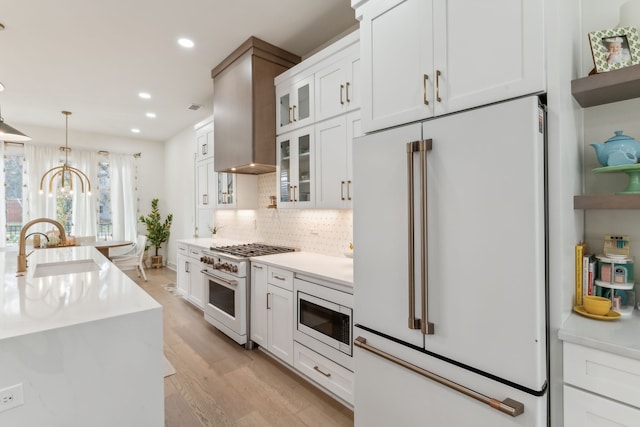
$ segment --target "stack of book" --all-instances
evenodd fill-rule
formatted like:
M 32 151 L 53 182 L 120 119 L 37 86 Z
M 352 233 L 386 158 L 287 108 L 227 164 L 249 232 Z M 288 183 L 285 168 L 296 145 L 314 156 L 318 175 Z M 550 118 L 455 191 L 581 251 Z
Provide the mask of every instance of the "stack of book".
M 588 250 L 588 243 L 582 242 L 577 244 L 575 250 L 576 271 L 575 278 L 575 305 L 579 306 L 583 305 L 583 296 L 588 295 L 598 295 L 598 288 L 595 284 L 596 272 L 596 256 Z

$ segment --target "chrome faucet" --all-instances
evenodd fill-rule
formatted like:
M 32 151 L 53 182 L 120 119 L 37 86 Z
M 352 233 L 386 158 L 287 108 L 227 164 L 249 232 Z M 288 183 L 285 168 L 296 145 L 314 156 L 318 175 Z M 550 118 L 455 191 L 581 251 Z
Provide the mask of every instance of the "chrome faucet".
M 30 221 L 25 224 L 21 230 L 19 240 L 19 253 L 17 258 L 17 262 L 18 266 L 17 271 L 18 273 L 27 272 L 26 238 L 26 232 L 33 224 L 45 222 L 52 224 L 57 227 L 60 233 L 60 243 L 64 245 L 66 242 L 66 234 L 64 229 L 62 225 L 58 222 L 54 220 L 47 218 L 40 218 Z

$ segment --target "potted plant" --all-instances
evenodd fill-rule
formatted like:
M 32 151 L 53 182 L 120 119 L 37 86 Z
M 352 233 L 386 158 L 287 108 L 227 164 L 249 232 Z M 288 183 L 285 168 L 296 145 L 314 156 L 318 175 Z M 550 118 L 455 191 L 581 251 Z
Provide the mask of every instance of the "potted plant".
M 151 203 L 151 212 L 146 216 L 140 216 L 139 221 L 146 225 L 147 233 L 147 241 L 149 246 L 152 245 L 155 247 L 155 256 L 151 256 L 151 267 L 160 268 L 163 264 L 162 255 L 158 254 L 162 244 L 168 241 L 173 215 L 169 213 L 163 222 L 158 208 L 158 198 L 154 198 Z

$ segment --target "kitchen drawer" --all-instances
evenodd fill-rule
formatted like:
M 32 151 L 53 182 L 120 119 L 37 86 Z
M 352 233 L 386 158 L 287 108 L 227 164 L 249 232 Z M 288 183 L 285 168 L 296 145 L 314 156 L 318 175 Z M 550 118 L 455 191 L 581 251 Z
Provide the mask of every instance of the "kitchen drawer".
M 315 382 L 351 405 L 354 403 L 354 373 L 328 359 L 302 345 L 294 341 L 294 368 Z
M 183 243 L 177 243 L 177 253 L 180 254 L 187 256 L 189 255 L 189 246 Z
M 268 266 L 268 283 L 281 288 L 291 291 L 293 291 L 293 272 L 274 267 Z
M 633 359 L 578 345 L 572 343 L 564 342 L 563 351 L 564 382 L 622 402 L 640 409 L 640 360 Z
M 202 256 L 202 251 L 200 247 L 194 246 L 189 246 L 188 251 L 188 256 L 195 259 L 200 260 L 201 254 Z
M 564 393 L 564 427 L 605 426 L 621 426 L 636 427 L 640 425 L 640 410 L 606 398 L 566 385 L 563 387 Z

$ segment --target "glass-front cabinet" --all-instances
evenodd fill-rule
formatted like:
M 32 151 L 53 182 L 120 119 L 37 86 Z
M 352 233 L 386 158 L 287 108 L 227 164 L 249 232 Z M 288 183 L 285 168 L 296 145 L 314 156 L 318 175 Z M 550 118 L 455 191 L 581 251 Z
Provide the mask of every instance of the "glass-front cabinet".
M 277 125 L 276 133 L 279 134 L 310 124 L 313 119 L 313 108 L 314 104 L 313 87 L 313 75 L 308 77 L 294 82 L 290 85 L 286 85 L 279 90 L 276 95 L 279 103 L 277 110 Z
M 314 206 L 315 198 L 313 181 L 314 175 L 314 148 L 313 144 L 314 128 L 310 126 L 281 136 L 277 138 L 278 156 L 277 174 L 278 180 L 277 192 L 278 200 L 278 206 L 282 208 L 308 208 Z
M 235 208 L 235 175 L 231 173 L 218 172 L 217 175 L 217 191 L 216 208 Z

